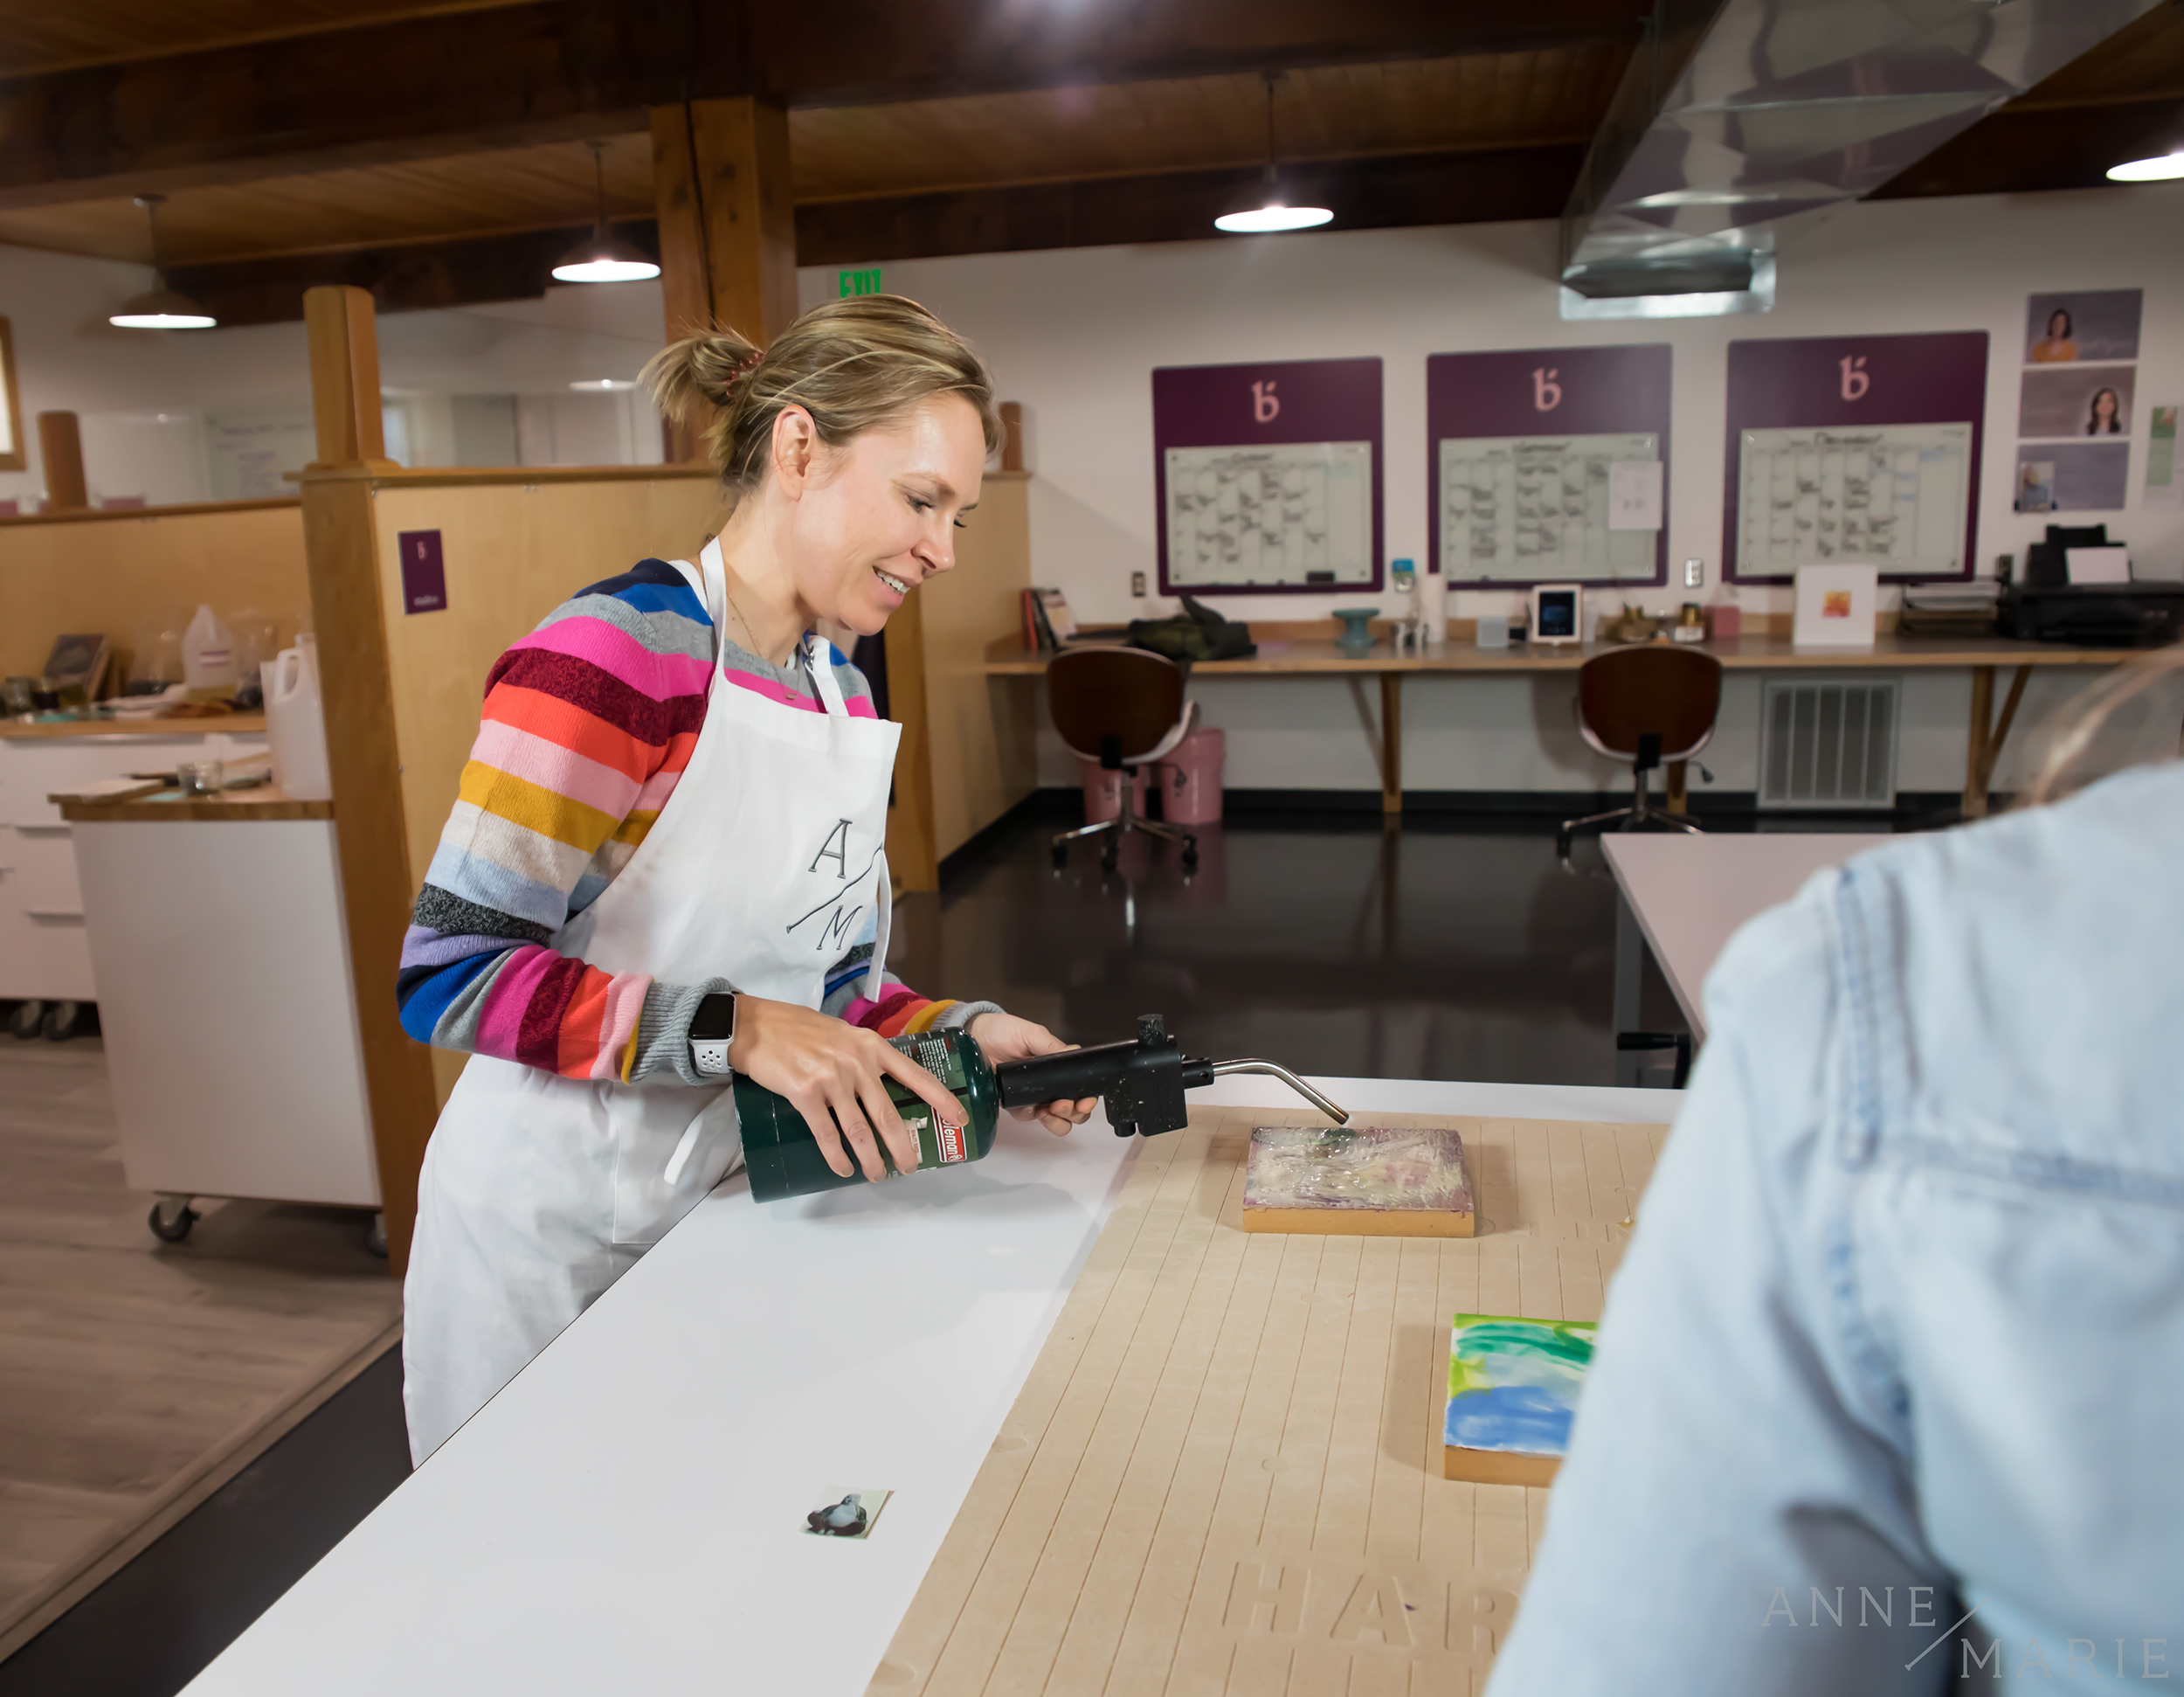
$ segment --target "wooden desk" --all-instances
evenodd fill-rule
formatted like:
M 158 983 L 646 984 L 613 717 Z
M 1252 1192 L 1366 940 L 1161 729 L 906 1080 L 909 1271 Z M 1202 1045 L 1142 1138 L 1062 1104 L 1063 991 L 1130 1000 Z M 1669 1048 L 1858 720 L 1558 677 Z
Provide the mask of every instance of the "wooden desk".
M 1966 818 L 1984 815 L 1993 770 L 2034 667 L 2112 668 L 2127 661 L 2134 651 L 1987 638 L 1904 637 L 1890 632 L 1880 636 L 1872 649 L 1799 649 L 1787 636 L 1769 634 L 1697 646 L 1731 671 L 1970 669 L 1973 680 L 1963 807 Z M 1401 814 L 1400 692 L 1402 678 L 1416 674 L 1511 675 L 1577 671 L 1587 659 L 1620 645 L 1601 643 L 1484 651 L 1454 635 L 1441 655 L 1398 657 L 1384 638 L 1363 658 L 1351 658 L 1332 641 L 1333 620 L 1286 626 L 1258 624 L 1260 654 L 1252 659 L 1197 663 L 1192 675 L 1208 677 L 1377 676 L 1382 698 L 1379 770 L 1385 814 Z M 1051 656 L 1026 654 L 1013 635 L 990 644 L 985 671 L 990 676 L 1041 675 Z M 2014 666 L 2015 675 L 1999 717 L 1993 708 L 1997 668 Z M 1670 806 L 1682 811 L 1682 771 L 1670 771 Z
M 1617 1033 L 1640 1028 L 1639 983 L 1644 950 L 1651 948 L 1696 1041 L 1705 1036 L 1701 994 L 1704 980 L 1731 936 L 1750 918 L 1793 897 L 1813 874 L 1893 841 L 1885 834 L 1822 833 L 1687 835 L 1680 833 L 1609 833 L 1601 843 L 1619 892 L 1613 1026 Z M 1635 1084 L 1639 1056 L 1617 1054 L 1618 1084 Z
M 1468 1574 L 1474 1520 L 1495 1568 L 1522 1567 L 1545 1492 L 1448 1483 L 1434 1472 L 1449 1311 L 1486 1300 L 1552 1317 L 1597 1294 L 1631 1198 L 1610 1186 L 1586 1232 L 1524 1229 L 1526 1199 L 1544 1215 L 1587 1209 L 1587 1166 L 1512 1120 L 1614 1123 L 1625 1136 L 1672 1117 L 1679 1098 L 1660 1091 L 1321 1078 L 1351 1111 L 1488 1117 L 1510 1149 L 1482 1171 L 1485 1214 L 1511 1229 L 1471 1240 L 1288 1239 L 1233 1231 L 1192 1205 L 1186 1170 L 1210 1155 L 1203 1132 L 1121 1141 L 1098 1116 L 1065 1141 L 1019 1127 L 979 1165 L 760 1208 L 739 1175 L 723 1184 L 204 1671 L 191 1697 L 378 1697 L 590 1688 L 852 1696 L 865 1692 L 990 1456 L 1037 1469 L 1033 1501 L 1060 1502 L 1073 1434 L 1012 1426 L 1044 1345 L 1130 1344 L 1089 1453 L 1129 1457 L 1138 1427 L 1173 1448 L 1168 1399 L 1150 1400 L 1176 1318 L 1192 1310 L 1178 1368 L 1201 1374 L 1223 1357 L 1199 1324 L 1213 1287 L 1192 1291 L 1197 1256 L 1282 1265 L 1287 1326 L 1324 1311 L 1311 1359 L 1335 1358 L 1311 1393 L 1344 1403 L 1279 1443 L 1282 1398 L 1259 1397 L 1249 1430 L 1213 1401 L 1199 1415 L 1219 1453 L 1184 1452 L 1183 1478 L 1201 1495 L 1219 1484 L 1233 1442 L 1238 1482 L 1295 1493 L 1312 1441 L 1342 1503 L 1383 1516 L 1414 1564 L 1422 1526 Z M 894 1489 L 869 1541 L 820 1541 L 798 1530 L 822 1491 Z M 1271 1080 L 1234 1077 L 1192 1094 L 1192 1112 L 1296 1104 Z M 1014 1597 L 1033 1579 L 1037 1549 L 985 1570 Z M 1085 1593 L 1109 1610 L 1137 1594 L 1135 1569 Z M 1403 1451 L 1381 1465 L 1383 1383 Z M 1023 1626 L 1057 1644 L 1068 1611 Z M 1298 1470 L 1277 1478 L 1273 1451 L 1295 1447 Z M 1145 1586 L 1180 1603 L 1189 1576 Z M 942 1585 L 982 1581 L 975 1569 L 933 1572 Z M 1096 1538 L 1107 1517 L 1089 1513 L 1071 1529 Z M 1086 1321 L 1056 1326 L 1068 1301 Z M 1110 1214 L 1130 1230 L 1100 1239 Z M 1255 1336 L 1241 1303 L 1231 1323 Z

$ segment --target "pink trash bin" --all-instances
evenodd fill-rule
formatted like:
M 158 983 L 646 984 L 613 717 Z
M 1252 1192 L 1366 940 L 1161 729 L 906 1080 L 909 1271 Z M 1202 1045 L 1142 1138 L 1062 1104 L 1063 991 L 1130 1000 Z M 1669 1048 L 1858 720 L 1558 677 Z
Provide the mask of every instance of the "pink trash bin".
M 1202 728 L 1192 731 L 1158 766 L 1164 819 L 1169 822 L 1187 825 L 1218 822 L 1221 820 L 1224 782 L 1225 735 L 1220 729 Z
M 1096 760 L 1082 760 L 1081 764 L 1085 823 L 1099 823 L 1116 818 L 1120 813 L 1123 772 L 1103 769 Z M 1146 817 L 1151 767 L 1138 766 L 1131 784 L 1132 814 L 1140 819 Z

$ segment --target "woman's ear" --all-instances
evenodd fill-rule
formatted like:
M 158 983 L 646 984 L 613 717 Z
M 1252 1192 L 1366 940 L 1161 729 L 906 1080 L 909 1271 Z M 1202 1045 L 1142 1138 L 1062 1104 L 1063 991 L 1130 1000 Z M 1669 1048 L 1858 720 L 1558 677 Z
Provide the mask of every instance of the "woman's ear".
M 816 426 L 808 412 L 799 405 L 784 405 L 775 419 L 771 439 L 771 468 L 777 482 L 791 498 L 799 498 L 813 474 L 818 443 Z

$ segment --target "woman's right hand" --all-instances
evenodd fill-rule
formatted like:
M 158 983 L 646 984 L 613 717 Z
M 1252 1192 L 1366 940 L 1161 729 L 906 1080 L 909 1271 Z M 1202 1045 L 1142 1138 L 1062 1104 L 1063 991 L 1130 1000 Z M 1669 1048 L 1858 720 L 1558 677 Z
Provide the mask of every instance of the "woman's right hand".
M 845 1178 L 859 1168 L 874 1182 L 888 1175 L 874 1139 L 883 1140 L 899 1172 L 915 1170 L 921 1158 L 916 1133 L 900 1119 L 883 1082 L 892 1077 L 921 1096 L 950 1126 L 964 1126 L 971 1118 L 955 1097 L 930 1072 L 872 1031 L 801 1005 L 737 994 L 729 1061 L 733 1070 L 790 1101 L 809 1126 L 831 1170 Z M 845 1136 L 858 1167 L 843 1146 Z

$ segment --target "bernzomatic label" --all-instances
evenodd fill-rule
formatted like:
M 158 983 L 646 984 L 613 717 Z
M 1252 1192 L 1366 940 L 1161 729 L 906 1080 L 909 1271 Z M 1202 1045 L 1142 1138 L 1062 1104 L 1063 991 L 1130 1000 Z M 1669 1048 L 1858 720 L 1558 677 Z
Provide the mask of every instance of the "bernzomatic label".
M 943 1164 L 960 1162 L 966 1159 L 965 1147 L 962 1127 L 941 1122 L 936 1126 L 939 1159 Z

